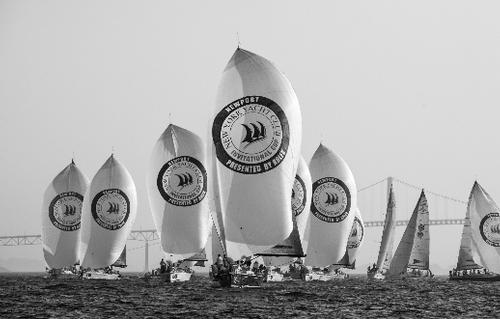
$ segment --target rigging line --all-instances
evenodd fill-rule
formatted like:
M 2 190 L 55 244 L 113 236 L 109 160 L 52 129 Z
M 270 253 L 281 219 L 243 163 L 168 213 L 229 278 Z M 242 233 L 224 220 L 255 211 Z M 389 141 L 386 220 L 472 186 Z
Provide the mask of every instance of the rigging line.
M 444 199 L 456 202 L 462 204 L 467 205 L 467 202 L 462 200 L 450 197 L 446 195 L 440 194 L 432 191 L 426 190 L 425 191 L 426 193 L 431 194 L 435 196 L 440 197 Z M 414 185 L 398 179 L 396 178 L 394 178 L 395 181 L 407 186 L 415 189 L 420 190 L 424 189 L 424 188 Z
M 127 249 L 127 253 L 128 252 L 144 248 L 147 246 L 145 245 L 137 247 Z M 161 244 L 158 242 L 156 243 L 148 244 L 148 247 L 155 246 Z
M 223 252 L 226 254 L 228 253 L 225 250 L 224 246 L 222 242 L 221 236 L 220 236 L 218 228 L 213 217 L 212 211 L 209 211 L 209 214 L 212 221 L 212 223 L 215 229 L 215 231 L 219 240 L 219 243 L 221 247 Z
M 370 188 L 375 186 L 381 183 L 386 181 L 388 179 L 386 178 L 383 179 L 375 183 L 359 189 L 358 192 L 358 193 Z

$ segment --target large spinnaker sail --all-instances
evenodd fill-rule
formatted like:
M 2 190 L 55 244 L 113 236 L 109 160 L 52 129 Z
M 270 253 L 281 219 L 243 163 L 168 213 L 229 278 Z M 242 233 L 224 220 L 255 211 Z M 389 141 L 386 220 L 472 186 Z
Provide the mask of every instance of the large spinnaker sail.
M 381 270 L 387 270 L 391 262 L 392 256 L 393 245 L 395 228 L 396 224 L 396 203 L 395 196 L 392 185 L 391 185 L 389 189 L 389 193 L 387 206 L 381 243 L 378 256 L 377 263 L 377 269 Z
M 458 259 L 456 269 L 458 271 L 474 269 L 478 269 L 483 268 L 475 262 L 474 258 L 473 249 L 476 249 L 473 245 L 472 235 L 471 218 L 470 220 L 471 205 L 473 192 L 471 191 L 467 207 L 462 233 L 461 241 L 459 251 Z
M 481 261 L 482 266 L 495 273 L 500 274 L 500 210 L 497 205 L 488 193 L 475 181 L 471 194 L 469 206 L 473 243 L 474 243 Z
M 405 231 L 394 255 L 387 274 L 388 277 L 394 277 L 406 273 L 406 269 L 410 268 L 426 270 L 429 269 L 429 215 L 428 206 L 424 191 L 422 190 L 421 194 Z
M 357 205 L 357 190 L 353 174 L 345 161 L 339 156 L 326 147 L 320 144 L 313 156 L 309 165 L 313 183 L 312 190 L 311 216 L 309 240 L 307 254 L 305 261 L 306 265 L 325 267 L 338 262 L 344 255 L 355 214 L 354 209 Z
M 333 265 L 351 269 L 355 268 L 356 257 L 365 237 L 365 230 L 361 215 L 359 208 L 355 208 L 355 217 L 352 226 L 344 256 L 342 258 L 339 262 Z
M 79 261 L 79 242 L 83 197 L 87 190 L 89 183 L 87 179 L 73 162 L 64 168 L 52 181 L 48 186 L 45 192 L 42 207 L 42 238 L 44 257 L 47 264 L 50 268 L 61 268 L 71 266 Z
M 156 227 L 161 239 L 162 250 L 167 254 L 172 254 L 174 259 L 184 259 L 201 252 L 206 246 L 210 229 L 207 190 L 208 181 L 206 167 L 206 152 L 205 147 L 200 137 L 186 129 L 170 124 L 157 141 L 153 149 L 150 161 L 150 166 L 148 171 L 147 186 L 150 205 Z
M 128 171 L 112 154 L 93 178 L 83 203 L 81 238 L 81 258 L 83 267 L 100 268 L 110 266 L 118 259 L 123 250 L 134 223 L 137 211 L 137 199 L 136 188 L 132 178 Z
M 298 100 L 288 79 L 270 62 L 264 58 L 248 51 L 238 48 L 235 52 L 224 70 L 217 94 L 215 114 L 212 125 L 213 153 L 217 159 L 215 170 L 219 183 L 221 213 L 228 256 L 238 259 L 243 255 L 261 252 L 280 242 L 289 236 L 293 228 L 290 199 L 295 174 L 299 159 L 302 131 L 301 115 Z

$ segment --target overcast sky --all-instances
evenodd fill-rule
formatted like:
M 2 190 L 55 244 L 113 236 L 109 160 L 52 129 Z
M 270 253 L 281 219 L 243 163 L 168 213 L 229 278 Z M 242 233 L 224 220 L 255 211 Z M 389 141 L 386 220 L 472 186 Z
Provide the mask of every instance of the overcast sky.
M 237 45 L 238 34 L 242 47 L 270 59 L 290 80 L 300 101 L 303 117 L 303 154 L 308 161 L 321 140 L 344 158 L 350 166 L 360 187 L 392 175 L 434 191 L 465 200 L 476 178 L 494 198 L 500 201 L 498 108 L 500 104 L 500 4 L 496 1 L 244 1 L 38 1 L 0 0 L 0 235 L 39 234 L 42 195 L 50 180 L 73 158 L 90 179 L 114 149 L 116 157 L 130 170 L 138 188 L 139 209 L 135 229 L 153 227 L 145 187 L 145 172 L 153 145 L 169 122 L 169 112 L 173 123 L 206 137 L 208 116 L 213 112 L 216 89 L 223 69 Z M 441 264 L 450 265 L 456 261 L 460 227 L 451 226 L 431 234 L 431 246 L 435 247 L 439 240 L 455 239 L 443 251 L 454 252 L 449 256 L 434 255 Z M 17 256 L 35 251 L 41 259 L 41 248 L 0 247 L 2 257 Z M 465 215 L 465 209 L 454 212 L 459 218 Z M 376 255 L 373 249 L 366 248 L 365 254 Z M 404 200 L 414 203 L 417 197 Z

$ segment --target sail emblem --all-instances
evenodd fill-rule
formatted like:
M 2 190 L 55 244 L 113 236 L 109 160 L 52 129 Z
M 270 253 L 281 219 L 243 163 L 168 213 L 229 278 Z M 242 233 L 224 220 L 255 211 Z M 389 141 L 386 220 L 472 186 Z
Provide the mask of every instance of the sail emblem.
M 178 188 L 182 189 L 187 186 L 193 184 L 193 176 L 189 173 L 186 173 L 182 174 L 174 174 L 179 178 L 178 187 Z
M 264 96 L 247 96 L 234 101 L 223 107 L 214 120 L 212 128 L 212 136 L 219 162 L 235 172 L 246 174 L 258 174 L 275 169 L 284 159 L 288 150 L 290 134 L 288 121 L 286 115 L 278 104 Z
M 417 259 L 413 259 L 413 264 L 416 264 L 421 263 L 423 262 Z
M 354 221 L 349 238 L 347 244 L 347 248 L 349 249 L 353 249 L 359 247 L 363 239 L 364 235 L 364 229 L 360 219 L 357 217 L 355 217 Z
M 297 176 L 296 174 L 292 190 L 291 204 L 294 215 L 297 216 L 301 214 L 304 210 L 306 203 L 307 197 L 305 184 L 298 174 Z
M 63 205 L 65 206 L 65 210 L 63 214 L 66 216 L 72 216 L 76 214 L 76 207 L 73 205 Z
M 488 213 L 481 221 L 479 227 L 480 233 L 484 241 L 489 245 L 495 247 L 500 247 L 500 215 L 498 212 Z
M 109 208 L 105 211 L 108 213 L 115 213 L 115 214 L 119 213 L 120 209 L 119 204 L 115 203 L 110 203 L 112 202 L 108 203 L 109 204 Z
M 424 231 L 425 227 L 425 225 L 423 224 L 419 224 L 418 229 L 420 231 Z
M 417 231 L 417 236 L 419 239 L 423 238 L 424 234 L 423 232 L 419 231 L 418 233 Z
M 250 123 L 250 125 L 245 124 L 241 124 L 244 128 L 246 132 L 244 137 L 242 141 L 242 142 L 249 143 L 243 147 L 246 148 L 252 143 L 260 141 L 266 138 L 266 130 L 264 124 L 263 124 L 259 121 L 255 122 L 257 123 Z
M 348 188 L 342 180 L 332 177 L 324 177 L 313 183 L 313 191 L 311 209 L 312 214 L 320 220 L 331 223 L 337 223 L 343 221 L 349 214 L 351 206 L 351 196 Z
M 121 228 L 126 222 L 130 213 L 130 201 L 126 194 L 121 189 L 108 189 L 100 192 L 92 199 L 91 208 L 92 215 L 97 224 L 104 228 L 111 230 L 116 230 Z
M 338 203 L 338 195 L 334 193 L 325 192 L 327 193 L 325 193 L 327 197 L 327 198 L 325 202 L 325 205 L 334 205 Z
M 78 230 L 80 227 L 81 213 L 83 198 L 81 194 L 75 192 L 69 191 L 71 192 L 64 192 L 57 195 L 52 201 L 49 206 L 49 218 L 54 226 L 64 231 L 71 231 Z
M 178 206 L 192 206 L 202 201 L 207 192 L 207 176 L 205 168 L 200 161 L 193 157 L 189 156 L 180 156 L 170 160 L 162 166 L 158 174 L 157 181 L 157 186 L 160 193 L 164 200 L 173 205 Z

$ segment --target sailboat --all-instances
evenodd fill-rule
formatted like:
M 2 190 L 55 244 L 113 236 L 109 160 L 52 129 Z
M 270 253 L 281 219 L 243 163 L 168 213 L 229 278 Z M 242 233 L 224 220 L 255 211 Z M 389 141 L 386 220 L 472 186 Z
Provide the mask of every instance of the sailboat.
M 385 274 L 389 268 L 392 260 L 394 235 L 396 224 L 396 204 L 395 195 L 393 189 L 392 178 L 389 179 L 388 198 L 386 213 L 384 222 L 384 226 L 382 234 L 382 238 L 378 255 L 377 262 L 374 267 L 369 268 L 367 274 L 368 278 L 379 279 L 385 279 Z
M 340 261 L 334 264 L 329 268 L 332 270 L 337 270 L 337 273 L 339 273 L 341 268 L 350 269 L 355 269 L 356 258 L 359 250 L 363 242 L 365 231 L 364 226 L 359 208 L 355 208 L 355 216 L 349 237 L 344 255 Z
M 161 277 L 170 282 L 189 281 L 192 274 L 191 265 L 199 261 L 206 261 L 205 248 L 210 230 L 208 204 L 206 197 L 207 193 L 206 151 L 201 138 L 192 132 L 178 126 L 170 124 L 159 138 L 154 147 L 151 157 L 147 180 L 150 205 L 156 227 L 161 240 L 162 250 L 166 254 L 169 267 L 159 271 Z
M 457 267 L 450 272 L 450 280 L 500 281 L 500 210 L 488 193 L 475 181 L 469 197 L 463 229 L 457 264 Z M 475 262 L 480 261 L 481 265 Z
M 284 279 L 301 279 L 301 274 L 302 262 L 301 258 L 305 257 L 305 251 L 307 248 L 307 242 L 305 232 L 308 227 L 310 214 L 308 207 L 310 207 L 312 182 L 310 174 L 305 160 L 301 157 L 299 162 L 292 190 L 291 202 L 293 223 L 293 229 L 290 235 L 284 241 L 261 253 L 254 254 L 257 256 L 262 256 L 266 269 L 266 273 L 265 282 L 278 282 Z M 286 274 L 280 269 L 284 266 L 289 266 L 289 270 Z
M 59 277 L 63 275 L 76 275 L 75 269 L 71 270 L 73 266 L 79 263 L 79 240 L 83 197 L 87 190 L 89 184 L 88 180 L 78 168 L 72 160 L 52 181 L 48 186 L 44 194 L 42 209 L 42 238 L 44 258 L 49 268 L 49 275 L 52 277 Z
M 311 219 L 309 240 L 305 264 L 311 268 L 305 280 L 328 280 L 338 277 L 327 268 L 343 259 L 355 216 L 354 209 L 357 205 L 357 191 L 354 177 L 347 163 L 338 155 L 322 144 L 320 144 L 313 156 L 309 165 L 313 183 L 312 190 Z M 326 271 L 322 268 L 326 266 Z
M 428 205 L 424 190 L 422 190 L 416 206 L 399 244 L 396 250 L 385 278 L 409 278 L 434 277 L 429 268 L 429 245 L 430 241 L 429 228 L 429 214 Z
M 261 253 L 286 239 L 294 229 L 290 199 L 299 158 L 302 132 L 301 116 L 298 100 L 288 79 L 268 60 L 249 51 L 237 48 L 224 70 L 217 94 L 215 112 L 211 127 L 211 155 L 213 162 L 211 176 L 217 181 L 213 203 L 218 238 L 224 241 L 222 245 L 227 256 L 226 263 L 228 270 L 214 273 L 214 279 L 226 286 L 230 284 L 240 286 L 244 286 L 248 284 L 259 285 L 261 277 L 240 263 L 257 253 Z M 238 265 L 231 263 L 230 259 L 240 261 Z
M 120 279 L 120 274 L 109 267 L 118 260 L 124 249 L 136 216 L 137 206 L 137 196 L 134 182 L 128 171 L 112 154 L 99 170 L 93 178 L 83 202 L 80 254 L 83 268 L 89 269 L 83 275 L 83 279 Z

